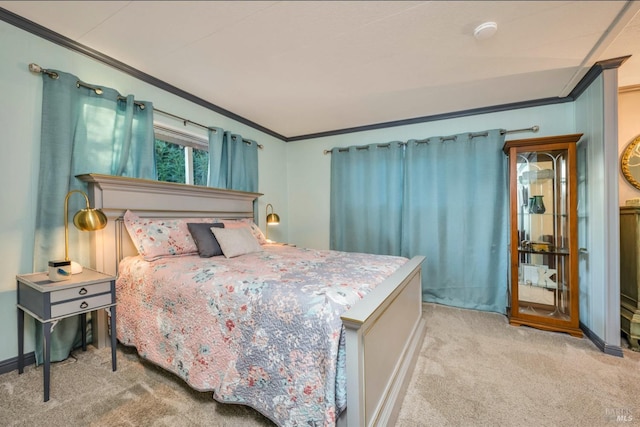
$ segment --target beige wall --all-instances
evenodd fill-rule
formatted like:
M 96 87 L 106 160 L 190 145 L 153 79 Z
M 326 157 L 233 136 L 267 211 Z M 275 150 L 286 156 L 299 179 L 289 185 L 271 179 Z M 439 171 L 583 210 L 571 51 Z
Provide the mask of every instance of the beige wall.
M 619 159 L 626 146 L 640 134 L 640 86 L 622 88 L 619 93 L 618 103 L 619 101 L 618 112 L 619 120 L 618 139 Z M 640 191 L 628 183 L 619 169 L 619 197 L 620 205 L 624 205 L 627 199 L 636 198 L 640 198 Z

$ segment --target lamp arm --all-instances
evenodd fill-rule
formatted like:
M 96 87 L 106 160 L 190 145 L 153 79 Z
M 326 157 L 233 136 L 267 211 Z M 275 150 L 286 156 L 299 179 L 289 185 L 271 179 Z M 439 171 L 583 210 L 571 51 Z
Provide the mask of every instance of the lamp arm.
M 268 241 L 268 227 L 271 223 L 271 225 L 278 225 L 280 220 L 278 215 L 274 212 L 273 206 L 271 204 L 267 204 L 266 209 L 266 219 L 265 230 L 266 234 L 265 237 Z M 269 213 L 269 208 L 271 208 L 271 213 Z
M 86 207 L 89 208 L 89 201 L 87 195 L 83 191 L 79 190 L 72 190 L 67 193 L 65 198 L 64 207 L 64 215 L 65 237 L 65 261 L 69 261 L 68 250 L 68 202 L 71 194 L 75 193 L 79 193 L 83 195 L 85 199 L 86 203 Z
M 271 204 L 267 204 L 265 211 L 265 239 L 268 240 L 268 220 L 267 222 L 269 207 L 271 207 L 271 211 L 273 212 L 273 207 Z

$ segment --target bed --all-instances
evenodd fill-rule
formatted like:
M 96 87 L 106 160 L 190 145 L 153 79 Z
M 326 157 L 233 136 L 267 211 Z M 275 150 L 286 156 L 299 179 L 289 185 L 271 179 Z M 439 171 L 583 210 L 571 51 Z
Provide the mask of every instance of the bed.
M 260 194 L 93 174 L 78 176 L 89 184 L 89 196 L 93 205 L 103 210 L 110 220 L 106 229 L 93 235 L 92 267 L 118 276 L 118 338 L 124 345 L 134 345 L 141 356 L 177 374 L 196 390 L 213 390 L 216 400 L 250 405 L 280 425 L 297 425 L 310 421 L 318 425 L 390 425 L 396 417 L 424 335 L 421 298 L 421 256 L 411 259 L 351 254 L 266 244 L 260 252 L 251 252 L 235 258 L 215 257 L 215 261 L 193 255 L 165 257 L 152 261 L 142 260 L 123 224 L 128 211 L 145 220 L 175 220 L 244 222 L 253 220 L 253 203 Z M 106 345 L 106 313 L 98 313 L 93 344 Z M 218 345 L 203 346 L 199 333 L 209 334 Z M 321 325 L 313 323 L 320 312 L 326 312 Z M 216 286 L 208 284 L 215 275 L 220 281 Z M 316 284 L 309 277 L 327 279 Z M 217 295 L 203 294 L 205 287 Z M 338 270 L 352 272 L 345 277 Z M 198 294 L 205 304 L 196 302 Z M 237 284 L 228 289 L 230 281 Z

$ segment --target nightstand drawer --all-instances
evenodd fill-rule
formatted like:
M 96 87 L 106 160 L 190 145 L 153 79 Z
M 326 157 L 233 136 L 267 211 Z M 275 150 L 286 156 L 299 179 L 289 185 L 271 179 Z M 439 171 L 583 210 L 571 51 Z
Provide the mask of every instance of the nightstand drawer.
M 112 305 L 112 295 L 109 293 L 87 298 L 75 300 L 58 304 L 51 305 L 51 317 L 53 318 L 70 315 L 77 312 L 90 310 L 96 307 Z
M 102 325 L 103 308 L 109 311 L 111 322 L 110 326 L 111 342 L 112 370 L 116 372 L 116 294 L 115 285 L 116 277 L 85 267 L 80 273 L 74 274 L 62 281 L 51 281 L 46 272 L 16 275 L 18 320 L 17 324 L 18 336 L 18 371 L 21 375 L 24 371 L 24 352 L 25 312 L 42 324 L 44 367 L 43 371 L 44 383 L 44 402 L 49 400 L 51 378 L 50 373 L 52 332 L 59 320 L 72 316 L 79 316 L 82 327 L 82 349 L 86 351 L 86 313 L 93 311 L 98 311 L 98 315 L 93 327 L 93 341 L 94 345 L 103 341 L 106 334 Z
M 111 283 L 109 282 L 80 286 L 51 292 L 50 297 L 51 304 L 53 303 L 90 296 L 105 293 L 111 292 Z

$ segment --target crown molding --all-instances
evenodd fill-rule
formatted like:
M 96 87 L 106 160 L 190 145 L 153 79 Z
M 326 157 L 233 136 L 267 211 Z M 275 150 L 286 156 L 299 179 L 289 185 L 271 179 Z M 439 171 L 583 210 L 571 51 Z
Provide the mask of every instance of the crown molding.
M 630 56 L 626 56 L 597 62 L 592 66 L 569 94 L 565 97 L 554 97 L 445 113 L 353 127 L 294 136 L 285 136 L 225 109 L 141 71 L 113 58 L 70 39 L 47 28 L 0 7 L 0 19 L 8 23 L 51 42 L 94 59 L 133 77 L 213 111 L 285 142 L 292 142 L 380 129 L 477 115 L 517 109 L 528 108 L 575 101 L 586 89 L 604 70 L 620 67 Z
M 618 92 L 619 94 L 635 92 L 640 91 L 640 84 L 636 85 L 631 85 L 620 87 L 619 86 Z
M 203 107 L 258 130 L 282 140 L 287 140 L 284 136 L 263 126 L 212 103 L 141 71 L 111 57 L 68 38 L 60 34 L 0 7 L 0 19 L 8 23 L 53 43 L 89 57 L 147 83 L 192 102 Z
M 574 101 L 568 97 L 562 98 L 556 97 L 548 98 L 512 103 L 446 113 L 387 122 L 329 131 L 290 137 L 286 140 L 290 142 L 318 138 L 365 131 L 416 124 L 421 123 L 478 115 L 497 112 L 548 105 Z
M 631 56 L 624 56 L 622 57 L 600 61 L 595 63 L 573 89 L 568 96 L 574 100 L 578 98 L 603 71 L 609 69 L 617 69 Z

